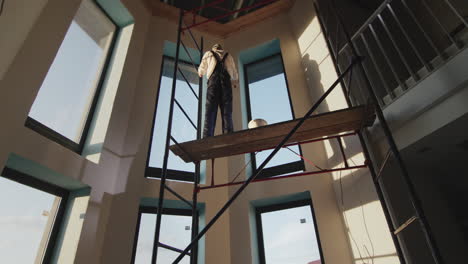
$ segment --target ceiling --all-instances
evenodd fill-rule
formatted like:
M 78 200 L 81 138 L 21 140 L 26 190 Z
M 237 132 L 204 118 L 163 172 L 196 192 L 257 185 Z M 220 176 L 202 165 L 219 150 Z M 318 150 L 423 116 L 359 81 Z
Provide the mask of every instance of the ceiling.
M 456 167 L 464 171 L 466 170 L 466 165 L 468 161 L 468 134 L 465 132 L 468 131 L 468 114 L 466 114 L 461 117 L 444 126 L 402 150 L 402 154 L 409 163 L 416 164 L 427 167 L 436 165 L 447 168 L 452 168 Z
M 184 24 L 188 26 L 193 24 L 197 24 L 196 28 L 191 29 L 201 32 L 207 33 L 215 37 L 225 38 L 231 34 L 247 28 L 260 22 L 284 12 L 288 11 L 293 5 L 295 0 L 226 0 L 219 4 L 220 8 L 209 7 L 198 11 L 196 15 L 188 14 L 184 15 Z M 180 8 L 188 11 L 201 6 L 201 4 L 208 4 L 223 1 L 221 0 L 144 0 L 154 16 L 165 18 L 176 23 L 179 21 Z M 244 12 L 239 12 L 238 15 L 234 14 L 213 21 L 205 22 L 208 19 L 222 16 L 234 10 L 238 10 L 251 5 L 259 5 Z
M 252 6 L 256 6 L 250 9 L 227 16 L 216 21 L 223 24 L 231 21 L 237 18 L 253 12 L 259 9 L 275 2 L 275 0 L 267 1 L 269 0 L 223 0 L 225 1 L 217 0 L 189 0 L 191 1 L 183 0 L 159 0 L 162 2 L 178 8 L 181 8 L 185 10 L 192 10 L 201 6 L 216 2 L 220 2 L 220 3 L 197 11 L 197 14 L 206 18 L 214 18 L 222 16 L 230 12 Z

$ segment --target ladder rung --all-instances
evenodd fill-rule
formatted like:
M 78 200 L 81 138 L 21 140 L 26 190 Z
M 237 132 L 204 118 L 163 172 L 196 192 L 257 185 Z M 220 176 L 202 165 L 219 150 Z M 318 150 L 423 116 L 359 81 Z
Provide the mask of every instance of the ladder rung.
M 392 153 L 392 151 L 390 150 L 388 150 L 386 155 L 383 161 L 383 162 L 380 167 L 378 173 L 377 171 L 376 180 L 377 182 L 381 180 L 380 179 L 382 175 L 383 171 L 387 164 L 387 163 L 389 160 Z
M 178 69 L 178 70 L 181 75 L 187 84 L 189 88 L 192 92 L 193 94 L 197 99 L 198 101 L 199 99 L 199 97 L 198 96 L 191 85 L 187 78 L 183 72 L 180 68 L 179 66 Z
M 191 124 L 194 128 L 196 130 L 198 130 L 197 127 L 191 119 L 183 108 L 180 104 L 175 98 L 174 100 L 176 104 L 182 112 L 183 114 Z
M 160 242 L 158 242 L 158 246 L 159 246 L 166 249 L 180 253 L 184 252 L 183 251 L 183 250 L 176 248 Z M 190 256 L 191 254 L 190 252 L 186 254 Z
M 198 69 L 198 67 L 196 66 L 194 61 L 190 53 L 183 42 L 184 41 L 180 41 L 180 43 L 185 51 L 185 52 L 188 56 L 190 60 L 192 66 L 193 66 L 196 72 Z
M 191 37 L 193 41 L 197 47 L 198 50 L 202 50 L 199 45 L 197 41 L 196 41 L 194 36 L 193 35 L 191 30 L 190 29 L 186 30 L 190 33 L 189 34 Z M 187 27 L 187 23 L 186 25 L 185 21 L 183 21 L 184 26 Z
M 183 197 L 168 186 L 166 185 L 164 185 L 165 189 L 167 190 L 179 199 L 187 204 L 192 208 L 193 208 L 193 204 L 187 200 Z
M 413 216 L 409 219 L 403 224 L 394 231 L 394 234 L 397 235 L 405 229 L 412 223 L 419 218 L 415 217 L 417 216 Z

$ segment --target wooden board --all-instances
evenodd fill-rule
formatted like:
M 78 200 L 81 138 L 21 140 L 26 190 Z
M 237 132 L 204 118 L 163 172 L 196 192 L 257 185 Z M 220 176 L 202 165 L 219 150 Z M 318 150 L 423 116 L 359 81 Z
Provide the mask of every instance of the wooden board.
M 224 24 L 213 21 L 193 28 L 192 30 L 209 34 L 216 37 L 225 38 L 231 34 L 247 28 L 269 18 L 274 17 L 279 14 L 288 11 L 293 5 L 295 0 L 279 0 L 259 9 Z M 145 4 L 152 14 L 153 16 L 157 16 L 165 18 L 173 22 L 178 23 L 179 19 L 179 9 L 173 6 L 160 1 L 161 0 L 145 0 Z M 192 13 L 184 17 L 185 25 L 191 25 L 194 21 Z M 206 20 L 208 18 L 196 15 L 195 18 L 196 23 Z
M 222 135 L 181 143 L 180 146 L 174 145 L 170 146 L 170 150 L 176 155 L 180 157 L 186 162 L 198 161 L 253 152 L 260 150 L 272 148 L 278 145 L 281 141 L 291 130 L 296 125 L 299 120 L 294 120 L 252 129 L 244 130 L 228 134 Z M 363 127 L 372 125 L 375 119 L 375 115 L 372 107 L 359 106 L 342 110 L 316 115 L 309 117 L 290 139 L 287 143 L 294 143 L 338 134 L 339 133 L 359 130 Z

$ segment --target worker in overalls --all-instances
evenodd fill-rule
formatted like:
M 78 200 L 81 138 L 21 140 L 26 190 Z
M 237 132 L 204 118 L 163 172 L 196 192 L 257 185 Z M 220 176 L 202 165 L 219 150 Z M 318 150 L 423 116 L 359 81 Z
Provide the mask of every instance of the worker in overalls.
M 220 108 L 222 117 L 222 126 L 223 134 L 233 132 L 232 109 L 232 88 L 231 81 L 238 81 L 238 75 L 233 57 L 229 54 L 225 52 L 220 44 L 215 44 L 210 51 L 206 52 L 203 57 L 200 65 L 198 71 L 199 76 L 201 77 L 206 74 L 208 81 L 207 95 L 205 109 L 205 117 L 203 134 L 203 138 L 213 136 L 216 122 L 218 107 Z M 234 82 L 234 88 L 236 88 L 236 82 Z

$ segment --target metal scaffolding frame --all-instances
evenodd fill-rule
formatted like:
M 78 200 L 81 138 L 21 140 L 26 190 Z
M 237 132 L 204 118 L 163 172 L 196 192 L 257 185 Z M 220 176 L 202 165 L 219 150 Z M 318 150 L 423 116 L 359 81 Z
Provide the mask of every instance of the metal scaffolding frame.
M 182 41 L 181 37 L 184 31 L 182 30 L 184 11 L 181 10 L 179 19 L 178 28 L 176 53 L 175 58 L 169 112 L 168 122 L 163 162 L 161 173 L 161 177 L 158 200 L 154 245 L 153 244 L 152 263 L 156 263 L 158 251 L 158 247 L 162 247 L 180 253 L 184 251 L 159 242 L 165 190 L 169 191 L 172 194 L 190 207 L 192 211 L 192 223 L 191 234 L 192 238 L 196 236 L 198 232 L 198 186 L 200 179 L 200 164 L 198 161 L 195 165 L 194 181 L 193 190 L 192 202 L 188 201 L 166 184 L 168 167 L 169 153 L 169 148 L 171 141 L 177 144 L 176 139 L 171 135 L 174 106 L 177 105 L 187 119 L 197 131 L 196 139 L 201 139 L 201 124 L 202 102 L 201 98 L 202 92 L 202 78 L 199 78 L 199 87 L 198 96 L 181 69 L 179 67 L 180 47 L 182 46 L 190 60 L 192 66 L 197 70 L 196 65 L 188 49 Z M 183 107 L 175 98 L 177 77 L 178 72 L 187 84 L 194 96 L 198 101 L 198 116 L 197 125 L 190 119 Z M 203 55 L 203 38 L 200 39 L 200 45 L 196 40 L 192 32 L 187 30 L 189 34 L 200 54 L 200 61 Z M 198 254 L 197 245 L 193 249 L 193 254 L 186 254 L 190 256 L 190 263 L 197 263 Z
M 337 63 L 339 54 L 333 52 L 332 43 L 327 36 L 327 32 L 324 26 L 319 7 L 314 3 L 324 35 L 326 35 L 327 44 L 338 75 L 336 80 L 298 122 L 294 127 L 282 140 L 258 168 L 253 175 L 246 180 L 203 187 L 199 187 L 200 175 L 200 162 L 195 162 L 195 171 L 192 202 L 188 201 L 175 191 L 166 185 L 167 171 L 169 155 L 169 148 L 171 141 L 180 147 L 179 143 L 171 136 L 173 113 L 175 103 L 184 112 L 183 107 L 175 100 L 177 75 L 179 71 L 193 92 L 193 89 L 179 68 L 180 47 L 182 46 L 196 70 L 194 61 L 181 38 L 184 33 L 188 33 L 200 53 L 200 61 L 203 56 L 203 37 L 199 45 L 190 29 L 226 16 L 222 16 L 212 19 L 208 19 L 202 22 L 195 22 L 195 14 L 204 8 L 212 8 L 225 0 L 218 0 L 204 6 L 188 11 L 180 10 L 177 34 L 177 42 L 173 76 L 172 88 L 166 139 L 159 191 L 154 244 L 152 259 L 152 263 L 156 263 L 159 246 L 181 254 L 174 260 L 173 264 L 179 263 L 185 255 L 190 255 L 190 263 L 195 264 L 198 257 L 197 252 L 198 242 L 245 189 L 250 183 L 311 175 L 330 172 L 363 168 L 369 168 L 379 198 L 401 263 L 407 263 L 408 256 L 403 254 L 401 240 L 398 236 L 405 228 L 418 220 L 425 235 L 426 240 L 434 260 L 438 264 L 443 263 L 417 194 L 414 185 L 409 177 L 406 167 L 401 157 L 367 74 L 364 70 L 363 65 L 364 58 L 359 55 L 344 25 L 340 15 L 333 3 L 330 4 L 339 25 L 346 37 L 346 44 L 352 48 L 352 59 L 343 70 Z M 330 169 L 300 173 L 272 178 L 256 179 L 268 163 L 281 148 L 293 145 L 286 144 L 288 140 L 311 115 L 337 86 L 341 86 L 349 108 L 357 103 L 351 97 L 351 81 L 356 67 L 363 77 L 365 86 L 369 95 L 369 102 L 365 103 L 372 105 L 382 128 L 386 139 L 390 147 L 387 157 L 377 170 L 373 164 L 363 127 L 359 131 L 300 142 L 295 144 L 302 144 L 319 141 L 337 139 L 345 166 L 344 168 Z M 159 242 L 165 190 L 171 193 L 192 208 L 192 242 L 183 250 Z M 393 213 L 389 208 L 380 179 L 382 172 L 391 154 L 395 158 L 405 181 L 405 188 L 408 193 L 416 215 L 400 226 L 395 223 Z M 198 193 L 202 190 L 231 186 L 240 185 L 237 190 L 200 232 L 198 229 Z M 348 166 L 347 158 L 343 150 L 342 137 L 358 135 L 366 161 L 362 165 Z M 191 120 L 192 125 L 197 129 L 197 140 L 201 139 L 202 87 L 202 78 L 199 78 L 199 97 L 194 94 L 198 101 L 198 118 L 196 126 Z M 227 15 L 247 10 L 276 0 L 266 0 L 252 6 L 228 12 Z M 193 25 L 185 25 L 184 16 L 194 14 Z M 348 76 L 348 83 L 344 82 Z

